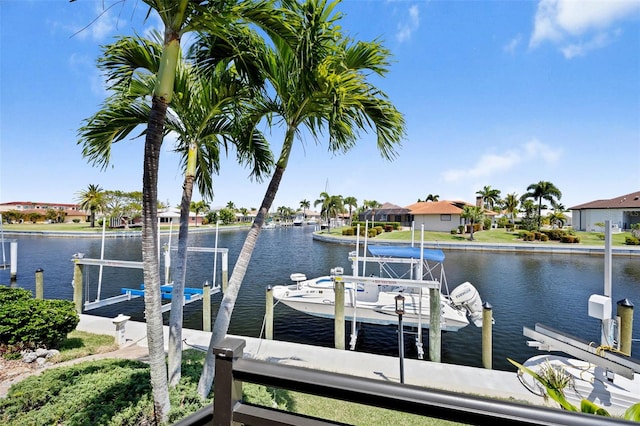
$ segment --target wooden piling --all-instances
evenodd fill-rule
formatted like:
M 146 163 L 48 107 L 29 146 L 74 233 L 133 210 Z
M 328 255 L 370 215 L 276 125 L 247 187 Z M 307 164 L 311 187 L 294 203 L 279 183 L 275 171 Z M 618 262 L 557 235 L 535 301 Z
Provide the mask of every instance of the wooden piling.
M 631 356 L 632 342 L 633 314 L 634 306 L 628 299 L 624 299 L 617 302 L 617 312 L 616 314 L 619 318 L 620 327 L 619 350 L 628 356 Z
M 482 343 L 482 359 L 483 367 L 487 369 L 492 369 L 492 327 L 493 323 L 492 314 L 492 306 L 489 302 L 484 302 L 483 305 Z
M 207 332 L 211 332 L 211 288 L 207 280 L 203 287 L 203 308 L 202 312 L 203 318 L 203 331 Z
M 225 294 L 228 286 L 228 253 L 223 251 L 222 256 L 222 290 Z
M 441 362 L 441 311 L 440 290 L 437 288 L 429 288 L 430 300 L 430 312 L 429 335 L 429 359 L 433 362 Z
M 83 266 L 75 261 L 74 265 L 73 286 L 74 290 L 73 294 L 73 298 L 77 313 L 80 314 L 82 313 L 83 303 Z
M 335 277 L 334 280 L 335 307 L 334 326 L 335 344 L 335 348 L 343 350 L 345 349 L 345 319 L 344 315 L 345 301 L 345 287 L 341 277 Z
M 274 315 L 273 310 L 274 306 L 273 301 L 273 292 L 271 286 L 266 286 L 266 295 L 265 318 L 265 339 L 269 340 L 273 340 L 273 325 Z
M 38 268 L 35 272 L 35 298 L 40 300 L 44 299 L 44 283 L 43 270 L 42 268 Z

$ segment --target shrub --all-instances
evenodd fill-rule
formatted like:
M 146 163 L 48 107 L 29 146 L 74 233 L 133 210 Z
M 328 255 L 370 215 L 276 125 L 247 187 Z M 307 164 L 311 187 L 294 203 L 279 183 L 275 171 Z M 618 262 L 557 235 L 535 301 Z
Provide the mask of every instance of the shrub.
M 394 226 L 389 224 L 388 224 L 384 226 L 384 231 L 387 232 L 392 232 L 394 230 Z
M 351 227 L 352 228 L 346 228 L 342 230 L 342 235 L 345 236 L 354 236 L 356 232 L 356 230 L 355 229 Z
M 545 242 L 547 242 L 549 239 L 548 235 L 544 234 L 541 234 L 540 237 L 540 241 Z
M 640 245 L 640 239 L 637 238 L 632 236 L 629 236 L 625 238 L 625 244 L 628 245 Z
M 377 236 L 378 234 L 377 230 L 375 228 L 371 228 L 368 230 L 368 234 L 367 234 L 369 238 L 373 238 Z
M 459 225 L 457 229 L 459 234 L 463 234 L 465 229 L 465 226 L 463 225 Z
M 580 238 L 578 236 L 572 235 L 567 234 L 567 235 L 562 236 L 561 240 L 559 240 L 563 243 L 578 243 L 580 242 Z
M 70 331 L 74 330 L 79 321 L 79 317 L 75 310 L 75 306 L 72 301 L 54 300 L 22 299 L 20 293 L 14 302 L 0 304 L 0 343 L 8 345 L 18 345 L 22 344 L 49 347 L 54 347 L 65 338 Z
M 28 300 L 32 298 L 32 293 L 27 290 L 19 288 L 12 288 L 4 286 L 0 286 L 0 306 L 4 306 L 5 304 L 10 303 L 16 302 L 22 300 Z
M 72 222 L 76 224 L 79 223 L 80 223 L 80 219 L 75 218 L 71 220 L 73 221 Z
M 458 229 L 456 228 L 454 228 L 450 230 L 450 234 L 453 235 L 454 235 L 458 234 Z
M 382 226 L 374 226 L 376 227 L 372 228 L 376 230 L 376 235 L 378 235 L 384 232 L 384 230 Z

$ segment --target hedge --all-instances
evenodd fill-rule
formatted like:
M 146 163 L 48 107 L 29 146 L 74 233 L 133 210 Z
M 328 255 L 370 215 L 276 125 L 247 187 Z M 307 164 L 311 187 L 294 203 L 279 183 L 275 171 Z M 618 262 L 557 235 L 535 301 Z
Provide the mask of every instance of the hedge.
M 56 347 L 67 335 L 71 331 L 75 329 L 79 321 L 79 317 L 72 302 L 63 300 L 45 300 L 25 298 L 25 289 L 14 289 L 0 286 L 0 300 L 4 302 L 0 304 L 0 344 L 9 345 L 24 345 L 49 348 Z M 27 290 L 26 294 L 31 295 Z

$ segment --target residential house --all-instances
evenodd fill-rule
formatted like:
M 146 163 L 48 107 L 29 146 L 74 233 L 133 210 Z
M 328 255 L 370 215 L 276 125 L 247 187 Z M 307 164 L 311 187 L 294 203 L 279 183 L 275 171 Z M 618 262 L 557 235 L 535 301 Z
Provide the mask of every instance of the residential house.
M 180 209 L 171 207 L 167 207 L 158 211 L 158 217 L 161 224 L 165 224 L 172 223 L 178 226 L 180 221 Z M 196 215 L 194 212 L 189 212 L 189 226 L 196 225 L 201 225 L 204 217 L 203 214 Z
M 358 215 L 358 220 L 362 222 L 366 220 L 376 222 L 397 222 L 401 223 L 401 226 L 411 226 L 411 215 L 409 210 L 388 202 L 386 202 L 379 207 L 374 209 L 369 209 L 363 212 Z
M 433 231 L 441 231 L 446 232 L 465 224 L 465 219 L 460 218 L 465 205 L 471 205 L 461 201 L 445 201 L 438 201 L 418 202 L 406 207 L 412 215 L 415 229 L 421 229 L 424 225 L 424 230 Z
M 572 224 L 574 229 L 578 231 L 588 231 L 595 232 L 602 231 L 602 223 L 609 220 L 614 231 L 631 229 L 631 225 L 640 223 L 640 191 L 610 199 L 597 200 L 574 206 L 569 208 L 572 212 Z
M 58 203 L 54 203 L 23 201 L 15 201 L 13 202 L 0 203 L 0 213 L 12 211 L 16 211 L 22 214 L 25 219 L 32 213 L 39 213 L 42 217 L 42 221 L 44 221 L 48 210 L 53 210 L 60 214 L 59 216 L 62 221 L 67 222 L 71 222 L 75 219 L 79 219 L 82 221 L 88 221 L 89 213 L 81 209 L 81 208 L 78 204 Z

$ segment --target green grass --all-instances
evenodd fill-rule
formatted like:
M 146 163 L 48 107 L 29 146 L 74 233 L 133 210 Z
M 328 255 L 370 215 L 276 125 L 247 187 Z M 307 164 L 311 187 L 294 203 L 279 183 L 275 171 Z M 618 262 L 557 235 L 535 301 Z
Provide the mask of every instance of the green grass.
M 502 228 L 483 231 L 474 232 L 474 241 L 470 241 L 470 234 L 453 234 L 446 232 L 424 231 L 424 240 L 427 242 L 457 242 L 472 243 L 476 242 L 481 243 L 514 243 L 551 245 L 552 244 L 563 244 L 558 241 L 551 241 L 543 242 L 539 241 L 531 242 L 524 242 L 518 238 L 517 232 L 509 232 Z M 593 232 L 575 232 L 576 235 L 580 237 L 580 242 L 574 245 L 585 245 L 604 246 L 604 240 L 601 233 Z M 411 241 L 411 230 L 401 230 L 403 231 L 384 232 L 370 241 L 382 240 L 391 241 Z M 631 235 L 630 231 L 612 234 L 612 246 L 625 246 L 625 238 Z M 343 228 L 331 228 L 330 235 L 341 237 Z M 414 242 L 420 242 L 422 237 L 421 231 L 414 231 Z
M 56 362 L 62 362 L 87 356 L 96 354 L 109 352 L 117 350 L 118 347 L 113 336 L 95 334 L 74 330 L 67 337 L 59 346 L 60 354 L 51 361 Z
M 26 424 L 121 425 L 152 424 L 153 406 L 148 365 L 138 361 L 115 359 L 105 359 L 49 369 L 36 376 L 31 376 L 12 386 L 6 398 L 0 400 L 0 424 L 11 426 L 21 426 Z M 244 401 L 268 407 L 276 406 L 288 411 L 356 425 L 385 425 L 389 424 L 442 426 L 456 424 L 445 421 L 295 392 L 274 389 L 259 385 L 244 383 L 243 387 Z M 188 350 L 183 353 L 182 379 L 179 385 L 170 391 L 171 409 L 168 422 L 173 423 L 211 403 L 212 399 L 200 399 L 196 390 L 205 356 L 202 351 Z M 113 337 L 74 331 L 60 348 L 62 359 L 85 356 L 112 348 Z

